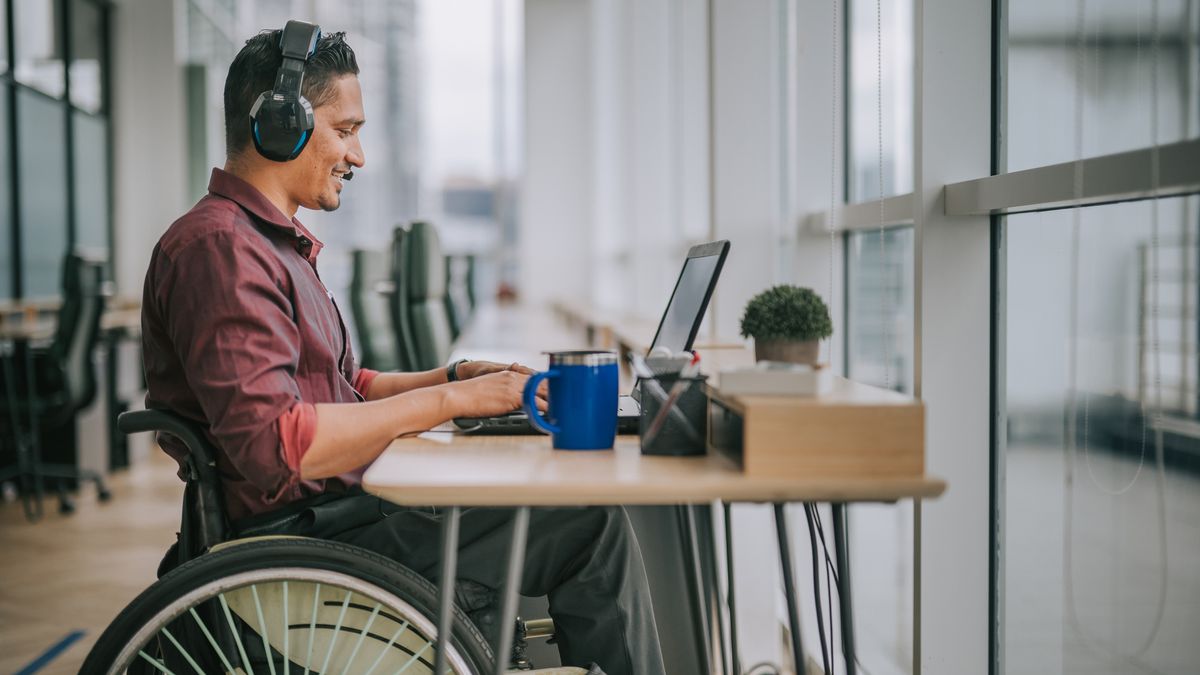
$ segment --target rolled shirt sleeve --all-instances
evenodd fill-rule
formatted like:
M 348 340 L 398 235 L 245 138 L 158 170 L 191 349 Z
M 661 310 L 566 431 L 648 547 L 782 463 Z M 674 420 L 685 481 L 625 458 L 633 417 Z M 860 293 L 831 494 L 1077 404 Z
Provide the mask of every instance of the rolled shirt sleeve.
M 269 503 L 281 498 L 300 481 L 299 463 L 315 432 L 315 408 L 303 402 L 296 380 L 301 341 L 289 296 L 283 287 L 287 278 L 277 260 L 270 257 L 270 251 L 249 242 L 244 234 L 225 230 L 206 233 L 189 243 L 164 265 L 159 302 L 188 384 L 200 404 L 213 437 L 237 472 L 262 492 Z
M 380 373 L 376 371 L 364 368 L 358 367 L 351 381 L 352 386 L 363 399 L 368 399 L 368 393 L 371 385 L 374 380 Z

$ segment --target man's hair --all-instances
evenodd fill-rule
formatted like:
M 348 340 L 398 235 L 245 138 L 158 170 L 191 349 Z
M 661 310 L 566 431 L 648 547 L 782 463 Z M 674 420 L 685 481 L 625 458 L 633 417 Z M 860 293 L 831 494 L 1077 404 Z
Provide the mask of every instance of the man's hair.
M 229 156 L 236 156 L 246 150 L 251 143 L 249 117 L 250 111 L 260 94 L 273 88 L 276 77 L 283 60 L 280 45 L 282 30 L 261 31 L 248 40 L 230 65 L 224 89 L 226 151 Z M 334 80 L 345 75 L 358 75 L 359 69 L 354 52 L 345 40 L 343 32 L 322 35 L 313 54 L 306 63 L 301 93 L 310 103 L 314 109 L 326 103 L 332 95 Z

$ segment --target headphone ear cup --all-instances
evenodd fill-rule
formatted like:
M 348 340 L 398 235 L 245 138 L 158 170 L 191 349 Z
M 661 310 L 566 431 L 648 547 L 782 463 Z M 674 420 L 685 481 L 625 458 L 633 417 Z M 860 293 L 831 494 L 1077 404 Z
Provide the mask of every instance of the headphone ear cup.
M 299 156 L 311 138 L 311 132 L 314 127 L 314 118 L 311 106 L 307 100 L 301 97 L 297 100 L 278 100 L 268 91 L 260 95 L 250 112 L 250 131 L 255 148 L 262 156 L 273 161 L 284 162 L 292 160 Z

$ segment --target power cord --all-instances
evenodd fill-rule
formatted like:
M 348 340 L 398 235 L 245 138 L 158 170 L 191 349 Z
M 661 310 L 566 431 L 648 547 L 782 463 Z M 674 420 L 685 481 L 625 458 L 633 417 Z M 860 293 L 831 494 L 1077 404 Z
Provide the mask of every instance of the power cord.
M 811 504 L 805 504 L 805 512 L 811 547 L 813 582 L 816 615 L 824 668 L 824 672 L 833 675 L 830 666 L 830 656 L 826 636 L 823 612 L 821 605 L 820 566 L 818 562 L 818 549 L 816 539 L 816 533 Z M 832 615 L 830 615 L 831 623 L 830 629 L 832 630 Z

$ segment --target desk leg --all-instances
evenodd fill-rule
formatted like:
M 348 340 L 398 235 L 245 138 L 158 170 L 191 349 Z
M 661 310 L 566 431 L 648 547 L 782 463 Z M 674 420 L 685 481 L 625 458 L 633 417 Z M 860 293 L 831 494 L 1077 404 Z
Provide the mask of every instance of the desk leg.
M 726 642 L 723 589 L 720 581 L 716 542 L 714 529 L 716 508 L 710 504 L 709 509 L 709 526 L 707 535 L 705 539 L 705 552 L 711 574 L 711 584 L 707 595 L 712 608 L 708 615 L 715 623 L 717 644 L 720 657 L 721 671 L 724 675 L 731 675 L 734 671 L 730 668 Z M 712 639 L 712 630 L 708 634 Z
M 25 445 L 21 432 L 21 424 L 17 405 L 18 395 L 13 371 L 16 361 L 15 347 L 7 344 L 8 351 L 0 355 L 0 365 L 5 387 L 5 394 L 9 403 L 10 423 L 14 445 L 15 468 L 4 472 L 3 480 L 8 480 L 9 474 L 16 478 L 26 516 L 29 520 L 34 520 L 32 508 L 32 487 L 29 481 L 28 459 Z M 10 367 L 10 358 L 13 362 Z
M 742 675 L 738 643 L 737 622 L 735 603 L 735 575 L 733 563 L 733 548 L 731 510 L 730 503 L 723 503 L 725 529 L 725 553 L 728 585 L 727 596 L 730 630 L 731 663 L 733 675 Z
M 37 393 L 35 386 L 34 362 L 31 345 L 23 344 L 26 369 L 26 378 L 27 394 L 29 401 L 30 443 L 29 448 L 32 456 L 32 460 L 29 465 L 31 470 L 36 502 L 36 516 L 31 515 L 27 507 L 26 513 L 29 520 L 39 520 L 43 514 L 43 496 L 44 486 L 40 471 L 41 455 L 40 445 L 41 441 L 37 407 L 36 403 Z
M 446 672 L 449 665 L 447 657 L 452 627 L 454 591 L 456 575 L 460 517 L 460 507 L 455 506 L 447 511 L 442 522 L 442 567 L 439 588 L 439 607 L 437 635 L 437 648 L 434 673 L 440 675 Z
M 846 528 L 846 504 L 842 503 L 832 504 L 836 562 L 839 584 L 839 598 L 843 653 L 847 675 L 856 675 L 857 667 L 855 655 L 854 628 L 852 610 L 850 564 Z
M 793 659 L 797 675 L 806 674 L 806 666 L 801 640 L 798 605 L 791 553 L 790 539 L 787 525 L 786 516 L 783 503 L 774 503 L 775 522 L 788 612 Z
M 697 541 L 697 532 L 692 505 L 676 507 L 680 520 L 681 537 L 684 544 L 681 555 L 694 611 L 692 615 L 692 626 L 700 656 L 700 665 L 703 673 L 712 673 L 710 635 L 708 627 L 708 615 L 703 586 L 703 578 Z
M 518 595 L 523 568 L 530 513 L 529 507 L 518 507 L 514 516 L 505 586 L 503 590 L 503 598 L 500 619 L 500 631 L 495 651 L 496 663 L 495 675 L 504 675 L 508 670 L 512 646 L 516 618 Z

